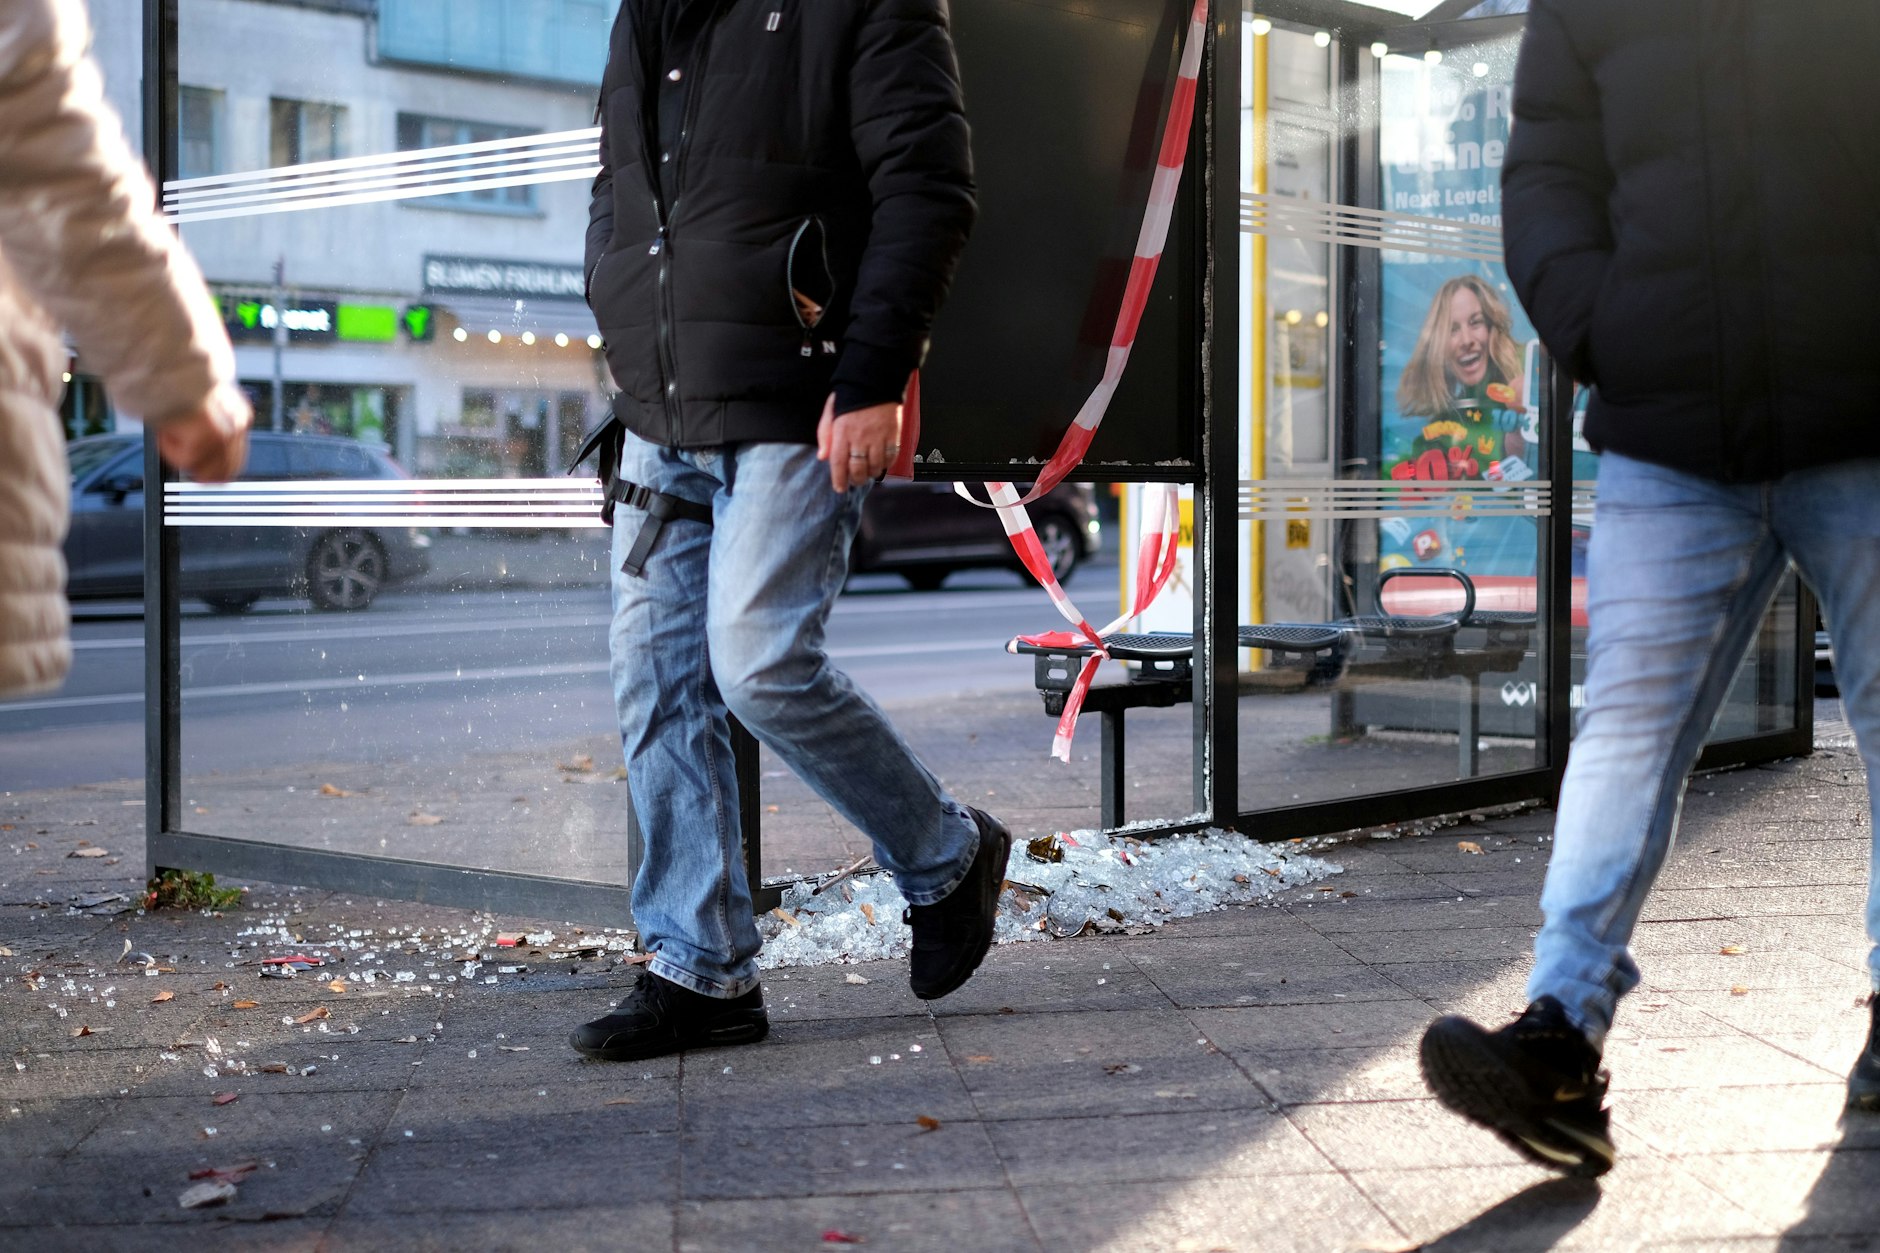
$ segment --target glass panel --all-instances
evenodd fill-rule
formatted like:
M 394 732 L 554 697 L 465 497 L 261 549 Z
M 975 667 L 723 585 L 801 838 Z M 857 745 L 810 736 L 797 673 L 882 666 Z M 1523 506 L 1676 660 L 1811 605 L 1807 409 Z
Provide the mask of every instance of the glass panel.
M 1240 371 L 1243 551 L 1240 793 L 1243 811 L 1334 800 L 1531 768 L 1544 763 L 1545 694 L 1538 691 L 1545 599 L 1535 580 L 1547 509 L 1537 396 L 1538 348 L 1499 267 L 1498 182 L 1517 39 L 1511 37 L 1412 58 L 1373 48 L 1354 84 L 1335 81 L 1338 47 L 1325 33 L 1251 19 L 1243 26 L 1243 240 L 1241 281 L 1247 330 Z M 1355 204 L 1337 174 L 1339 137 L 1376 125 L 1381 206 Z M 1356 283 L 1359 299 L 1348 308 L 1339 297 Z
M 184 825 L 193 832 L 615 883 L 626 880 L 627 798 L 609 669 L 609 537 L 596 526 L 592 466 L 565 478 L 584 436 L 605 415 L 612 389 L 582 289 L 596 77 L 562 83 L 527 67 L 548 48 L 603 48 L 611 3 L 522 4 L 537 34 L 517 45 L 510 4 L 380 5 L 382 61 L 366 60 L 365 17 L 326 9 L 271 5 L 268 29 L 231 27 L 221 0 L 181 0 L 182 76 L 226 90 L 229 168 L 253 172 L 244 181 L 171 190 L 185 235 L 219 297 L 258 421 L 249 476 L 229 490 L 179 487 L 170 502 L 182 545 Z M 1058 626 L 1047 600 L 1017 573 L 997 516 L 956 500 L 947 484 L 883 484 L 870 497 L 850 586 L 829 624 L 830 656 L 889 710 L 903 734 L 962 799 L 992 807 L 1026 834 L 1097 822 L 1097 726 L 1087 725 L 1069 772 L 1049 761 L 1053 721 L 1041 708 L 1030 664 L 1003 651 L 1012 635 Z M 758 763 L 766 872 L 829 870 L 866 851 L 867 843 L 766 750 Z M 1100 618 L 1116 593 L 1113 496 L 1065 485 L 1032 510 L 1045 545 L 1080 563 L 1067 585 Z M 1143 815 L 1191 809 L 1192 719 L 1179 709 L 1165 749 L 1145 750 Z M 264 168 L 286 139 L 338 129 L 349 163 L 336 172 Z M 220 86 L 219 68 L 244 64 L 242 83 Z M 316 115 L 319 100 L 345 100 L 344 113 Z

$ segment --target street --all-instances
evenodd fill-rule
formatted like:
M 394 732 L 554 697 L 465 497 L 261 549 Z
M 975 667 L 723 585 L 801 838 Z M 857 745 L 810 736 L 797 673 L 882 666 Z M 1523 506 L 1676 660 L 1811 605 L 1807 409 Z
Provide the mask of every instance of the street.
M 612 732 L 603 587 L 557 589 L 389 592 L 362 614 L 315 614 L 302 601 L 266 600 L 245 616 L 213 615 L 191 600 L 183 607 L 184 776 L 318 760 L 453 759 Z M 1013 634 L 1055 629 L 1061 622 L 1041 591 L 1000 570 L 959 573 L 941 592 L 916 593 L 894 575 L 857 576 L 838 604 L 829 625 L 829 652 L 874 698 L 889 706 L 967 691 L 1029 691 L 1031 664 L 999 651 Z M 58 787 L 142 776 L 144 769 L 144 623 L 135 603 L 97 603 L 75 608 L 73 671 L 63 688 L 52 695 L 0 703 L 0 791 Z M 1115 600 L 1115 566 L 1081 566 L 1068 588 L 1093 617 L 1111 612 Z

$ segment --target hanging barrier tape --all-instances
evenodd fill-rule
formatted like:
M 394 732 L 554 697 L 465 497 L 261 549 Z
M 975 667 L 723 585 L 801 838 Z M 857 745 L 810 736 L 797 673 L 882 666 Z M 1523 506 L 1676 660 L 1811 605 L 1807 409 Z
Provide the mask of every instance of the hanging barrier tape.
M 1088 645 L 1097 650 L 1085 659 L 1054 733 L 1052 757 L 1068 762 L 1077 719 L 1099 665 L 1108 655 L 1103 640 L 1141 614 L 1158 595 L 1175 569 L 1178 547 L 1178 489 L 1172 484 L 1151 485 L 1144 493 L 1144 525 L 1136 569 L 1135 592 L 1128 610 L 1103 628 L 1093 629 L 1059 584 L 1024 507 L 1059 485 L 1085 457 L 1125 371 L 1164 248 L 1188 149 L 1208 12 L 1208 0 L 1195 0 L 1133 262 L 1120 306 L 1103 375 L 1031 487 L 1022 498 L 1010 483 L 987 483 L 990 508 L 995 508 L 1019 558 L 1075 631 L 1021 637 L 1027 643 L 1069 647 Z M 918 375 L 910 386 L 908 412 L 918 432 Z M 980 506 L 963 483 L 955 483 L 955 493 Z M 911 457 L 904 453 L 905 466 L 896 464 L 895 473 L 911 473 Z M 915 441 L 904 426 L 902 448 L 911 450 Z

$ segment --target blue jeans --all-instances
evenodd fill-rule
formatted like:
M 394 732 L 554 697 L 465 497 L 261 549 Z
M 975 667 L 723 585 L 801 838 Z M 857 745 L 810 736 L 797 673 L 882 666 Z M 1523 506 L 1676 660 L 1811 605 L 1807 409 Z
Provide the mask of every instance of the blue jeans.
M 655 974 L 708 996 L 736 997 L 756 985 L 759 938 L 742 857 L 740 804 L 727 721 L 729 711 L 873 843 L 875 856 L 911 904 L 933 904 L 960 883 L 978 847 L 978 826 L 915 757 L 879 707 L 831 664 L 824 650 L 825 621 L 844 582 L 867 485 L 838 496 L 812 446 L 769 442 L 693 450 L 663 448 L 628 434 L 621 460 L 624 479 L 713 507 L 713 526 L 682 520 L 667 522 L 639 577 L 618 570 L 644 522 L 644 512 L 619 505 L 613 530 L 611 669 L 631 795 L 645 844 L 632 896 L 635 921 Z
M 1542 901 L 1544 920 L 1528 996 L 1553 995 L 1597 1044 L 1603 1040 L 1618 1001 L 1640 978 L 1628 945 L 1647 893 L 1671 848 L 1688 774 L 1790 559 L 1816 591 L 1833 640 L 1837 675 L 1847 715 L 1872 783 L 1880 779 L 1880 460 L 1854 461 L 1796 472 L 1770 484 L 1728 485 L 1607 452 L 1601 461 L 1597 510 L 1588 561 L 1589 654 L 1583 717 L 1569 759 Z M 1880 946 L 1880 896 L 1870 883 L 1867 935 Z M 1880 947 L 1869 958 L 1874 985 L 1880 989 Z

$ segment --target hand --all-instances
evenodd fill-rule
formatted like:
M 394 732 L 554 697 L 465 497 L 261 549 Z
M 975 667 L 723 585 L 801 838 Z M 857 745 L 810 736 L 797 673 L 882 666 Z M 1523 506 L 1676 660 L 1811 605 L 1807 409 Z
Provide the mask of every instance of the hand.
M 238 390 L 228 387 L 219 389 L 201 406 L 171 419 L 157 428 L 158 451 L 164 460 L 198 482 L 224 483 L 239 475 L 245 463 L 248 431 L 253 417 L 249 403 Z
M 902 413 L 900 404 L 892 403 L 873 406 L 835 416 L 835 398 L 832 394 L 827 401 L 818 428 L 818 459 L 830 462 L 831 486 L 838 494 L 868 480 L 881 478 L 898 455 Z

